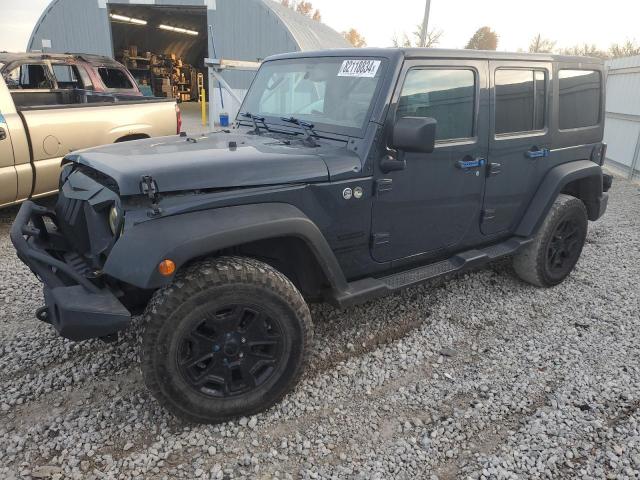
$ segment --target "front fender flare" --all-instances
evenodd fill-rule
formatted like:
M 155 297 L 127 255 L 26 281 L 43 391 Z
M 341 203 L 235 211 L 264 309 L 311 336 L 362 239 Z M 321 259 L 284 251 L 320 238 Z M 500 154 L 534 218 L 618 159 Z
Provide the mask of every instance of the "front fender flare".
M 571 182 L 586 178 L 594 178 L 594 184 L 599 185 L 599 191 L 593 192 L 597 199 L 602 199 L 602 168 L 598 165 L 588 160 L 580 160 L 559 165 L 551 169 L 547 174 L 539 187 L 515 232 L 516 235 L 527 237 L 534 236 L 542 224 L 553 204 L 564 187 Z
M 114 246 L 102 270 L 109 276 L 142 289 L 157 289 L 169 283 L 171 279 L 161 276 L 156 268 L 163 259 L 172 259 L 179 268 L 193 259 L 206 256 L 217 251 L 255 241 L 288 236 L 298 237 L 308 245 L 333 288 L 339 291 L 347 289 L 347 282 L 334 254 L 320 230 L 305 214 L 293 205 L 281 203 L 267 203 L 219 208 L 182 214 L 144 222 L 127 229 Z

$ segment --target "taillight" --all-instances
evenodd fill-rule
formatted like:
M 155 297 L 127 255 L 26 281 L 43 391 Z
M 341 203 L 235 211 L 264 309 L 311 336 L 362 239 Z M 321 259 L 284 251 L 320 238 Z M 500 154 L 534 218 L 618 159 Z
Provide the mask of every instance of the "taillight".
M 180 134 L 180 133 L 182 129 L 182 115 L 179 107 L 177 103 L 175 107 L 176 111 L 177 129 L 176 134 Z
M 606 157 L 608 145 L 607 143 L 603 143 L 601 155 L 601 161 L 600 165 L 603 166 L 606 160 Z
M 603 166 L 606 160 L 607 144 L 605 143 L 600 143 L 593 148 L 591 156 L 591 160 L 601 166 Z

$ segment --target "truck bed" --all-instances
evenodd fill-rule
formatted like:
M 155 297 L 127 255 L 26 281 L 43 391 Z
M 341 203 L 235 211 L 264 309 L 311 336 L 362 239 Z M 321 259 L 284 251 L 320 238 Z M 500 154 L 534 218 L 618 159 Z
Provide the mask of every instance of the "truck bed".
M 179 121 L 179 111 L 175 106 L 175 100 L 112 93 L 108 94 L 85 90 L 71 89 L 39 90 L 9 90 L 2 76 L 0 76 L 0 207 L 18 203 L 26 199 L 56 193 L 62 157 L 71 152 L 106 144 L 176 134 Z
M 17 110 L 21 111 L 64 108 L 106 105 L 117 103 L 134 103 L 143 104 L 165 102 L 176 102 L 172 99 L 136 96 L 120 94 L 111 94 L 97 93 L 89 90 L 67 89 L 59 90 L 12 90 L 11 95 Z

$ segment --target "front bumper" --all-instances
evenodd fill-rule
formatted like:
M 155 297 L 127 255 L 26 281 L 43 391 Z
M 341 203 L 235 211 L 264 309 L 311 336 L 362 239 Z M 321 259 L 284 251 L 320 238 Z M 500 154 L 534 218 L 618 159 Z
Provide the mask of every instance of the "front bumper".
M 127 327 L 132 319 L 130 313 L 112 292 L 94 278 L 87 277 L 87 272 L 64 260 L 64 255 L 56 254 L 65 250 L 67 241 L 54 228 L 47 228 L 47 218 L 53 225 L 57 225 L 56 216 L 54 212 L 27 200 L 22 206 L 11 229 L 10 237 L 19 257 L 44 284 L 45 308 L 39 310 L 37 316 L 54 326 L 61 336 L 75 341 L 109 336 Z

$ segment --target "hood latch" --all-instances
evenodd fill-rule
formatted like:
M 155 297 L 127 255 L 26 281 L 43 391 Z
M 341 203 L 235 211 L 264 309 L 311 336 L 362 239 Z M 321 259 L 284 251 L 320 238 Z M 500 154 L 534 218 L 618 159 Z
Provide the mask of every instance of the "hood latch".
M 147 175 L 142 177 L 140 187 L 141 193 L 147 196 L 150 200 L 152 204 L 152 209 L 149 213 L 150 216 L 155 216 L 160 215 L 162 211 L 158 205 L 159 195 L 159 190 L 156 181 L 152 177 Z

